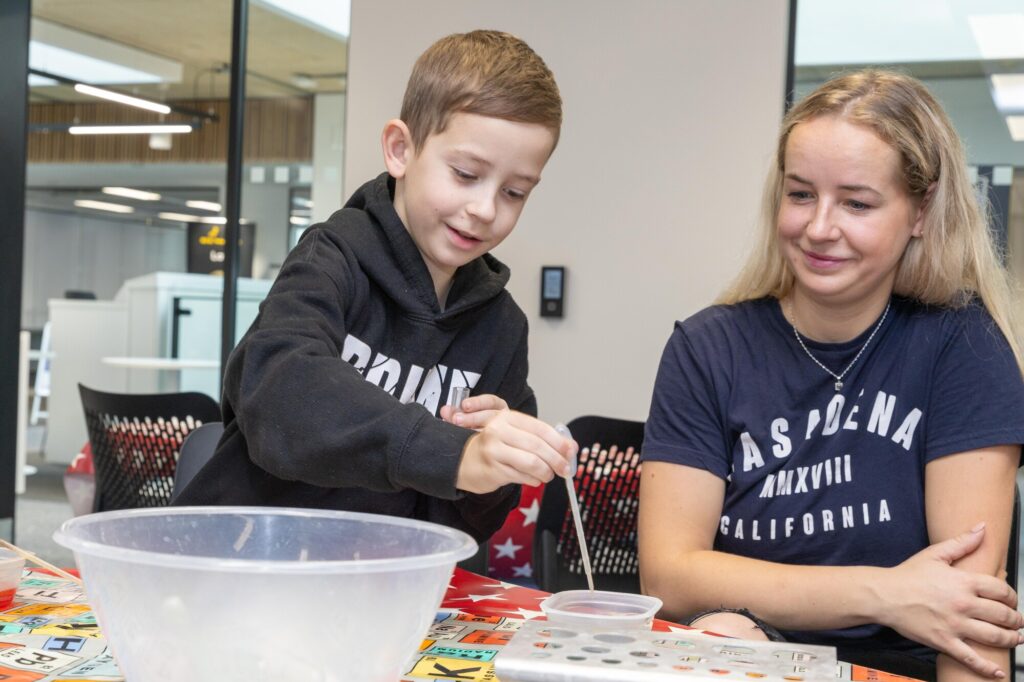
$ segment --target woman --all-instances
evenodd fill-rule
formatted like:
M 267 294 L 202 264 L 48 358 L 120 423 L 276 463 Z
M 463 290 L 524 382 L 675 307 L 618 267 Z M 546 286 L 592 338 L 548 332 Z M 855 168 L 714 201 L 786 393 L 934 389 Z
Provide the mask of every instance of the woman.
M 1020 443 L 1024 443 L 1024 359 L 1011 290 L 969 179 L 961 144 L 941 106 L 919 82 L 901 74 L 864 70 L 828 81 L 793 108 L 783 122 L 775 163 L 766 184 L 763 234 L 747 266 L 717 304 L 676 325 L 662 357 L 646 430 L 640 512 L 641 572 L 644 590 L 665 600 L 664 616 L 682 620 L 709 611 L 699 626 L 734 635 L 836 645 L 841 659 L 944 681 L 1006 676 L 1009 648 L 1020 642 L 1016 595 L 1003 580 Z

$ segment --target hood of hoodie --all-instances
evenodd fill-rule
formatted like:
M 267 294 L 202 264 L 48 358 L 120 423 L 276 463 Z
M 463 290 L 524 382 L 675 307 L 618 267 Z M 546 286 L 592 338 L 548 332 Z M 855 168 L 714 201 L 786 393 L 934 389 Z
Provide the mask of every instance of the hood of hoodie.
M 510 269 L 490 254 L 485 254 L 456 270 L 446 303 L 445 311 L 441 311 L 432 280 L 422 255 L 393 206 L 394 180 L 386 172 L 358 188 L 341 211 L 356 209 L 370 219 L 359 223 L 362 229 L 342 228 L 339 232 L 358 260 L 364 272 L 403 309 L 443 321 L 465 313 L 503 294 L 510 275 Z M 339 225 L 334 215 L 327 222 Z

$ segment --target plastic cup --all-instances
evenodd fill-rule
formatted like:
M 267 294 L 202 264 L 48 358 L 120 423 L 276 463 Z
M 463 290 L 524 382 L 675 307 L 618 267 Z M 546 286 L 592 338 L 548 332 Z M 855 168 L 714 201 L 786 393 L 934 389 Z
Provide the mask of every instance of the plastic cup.
M 465 386 L 456 386 L 451 388 L 448 404 L 454 407 L 456 412 L 462 412 L 462 402 L 466 399 L 470 397 L 470 388 Z
M 663 604 L 661 600 L 652 596 L 597 590 L 570 590 L 556 593 L 543 601 L 540 605 L 550 623 L 580 630 L 611 630 L 650 629 L 654 616 Z
M 25 558 L 7 549 L 0 549 L 0 611 L 9 608 L 12 603 L 20 582 L 25 564 Z

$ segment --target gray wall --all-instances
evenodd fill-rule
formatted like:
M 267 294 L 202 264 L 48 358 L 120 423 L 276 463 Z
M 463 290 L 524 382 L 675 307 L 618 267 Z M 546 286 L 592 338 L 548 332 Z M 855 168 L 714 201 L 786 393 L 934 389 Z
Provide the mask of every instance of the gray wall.
M 542 417 L 552 422 L 590 413 L 646 419 L 657 363 L 674 322 L 707 305 L 737 270 L 751 241 L 763 179 L 783 108 L 788 10 L 785 0 L 722 3 L 714 0 L 643 0 L 629 4 L 611 0 L 484 2 L 473 0 L 434 0 L 426 12 L 417 0 L 353 0 L 350 50 L 345 172 L 346 194 L 384 169 L 378 139 L 385 120 L 397 115 L 412 62 L 431 42 L 449 33 L 477 28 L 498 28 L 522 36 L 552 67 L 564 96 L 565 118 L 561 141 L 513 234 L 495 253 L 512 267 L 511 290 L 531 322 L 531 382 L 538 394 Z M 538 317 L 540 265 L 565 265 L 568 269 L 566 317 L 556 321 Z
M 92 290 L 99 299 L 111 299 L 126 279 L 159 270 L 185 271 L 185 231 L 178 229 L 153 227 L 138 223 L 89 217 L 75 214 L 28 210 L 25 219 L 25 265 L 23 281 L 22 327 L 40 329 L 48 318 L 47 300 L 62 297 L 66 289 Z

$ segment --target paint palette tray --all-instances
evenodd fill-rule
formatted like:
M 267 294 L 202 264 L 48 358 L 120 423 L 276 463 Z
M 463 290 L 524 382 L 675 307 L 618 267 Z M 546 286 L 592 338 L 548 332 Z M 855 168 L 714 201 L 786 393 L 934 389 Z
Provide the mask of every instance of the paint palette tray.
M 524 624 L 495 659 L 495 671 L 502 682 L 576 682 L 595 681 L 638 682 L 679 681 L 687 679 L 754 682 L 821 682 L 835 680 L 837 668 L 836 650 L 832 647 L 733 639 L 692 632 L 666 632 L 575 629 L 540 621 L 529 621 Z

